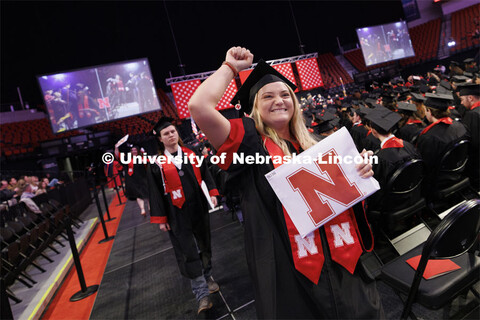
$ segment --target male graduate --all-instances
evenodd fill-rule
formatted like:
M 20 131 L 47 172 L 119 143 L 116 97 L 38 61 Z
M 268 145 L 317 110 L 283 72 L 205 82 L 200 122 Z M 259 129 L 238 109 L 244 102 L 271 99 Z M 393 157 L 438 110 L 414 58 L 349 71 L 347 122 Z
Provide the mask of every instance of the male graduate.
M 480 147 L 479 149 L 480 139 L 480 84 L 467 83 L 459 86 L 459 93 L 462 105 L 467 109 L 462 120 L 462 122 L 466 127 L 471 138 L 471 146 L 469 156 L 468 171 L 472 180 L 472 186 L 478 190 L 480 177 Z
M 463 139 L 468 138 L 467 130 L 462 123 L 452 120 L 449 116 L 450 114 L 449 107 L 453 100 L 452 95 L 447 95 L 430 93 L 426 93 L 426 100 L 424 104 L 426 108 L 426 117 L 430 124 L 420 134 L 417 140 L 417 148 L 426 164 L 429 177 L 430 180 L 441 158 L 447 150 L 453 146 L 453 144 Z
M 387 203 L 383 203 L 384 192 L 388 181 L 394 172 L 405 162 L 412 159 L 419 159 L 420 156 L 414 146 L 408 142 L 398 138 L 392 133 L 401 118 L 399 114 L 392 111 L 384 107 L 379 106 L 366 115 L 366 119 L 370 121 L 372 129 L 372 135 L 381 140 L 380 149 L 376 154 L 378 158 L 378 164 L 373 164 L 374 177 L 379 183 L 381 189 L 367 199 L 368 211 L 377 210 L 381 210 L 383 205 L 390 205 Z
M 162 231 L 168 232 L 175 254 L 180 271 L 183 276 L 190 279 L 192 290 L 198 302 L 198 313 L 211 308 L 213 304 L 208 294 L 219 291 L 219 287 L 212 277 L 210 224 L 208 208 L 208 201 L 212 203 L 215 208 L 217 203 L 216 197 L 218 193 L 205 161 L 199 162 L 193 151 L 183 146 L 177 130 L 169 118 L 161 118 L 154 128 L 153 133 L 158 138 L 160 161 L 149 165 L 147 172 L 149 192 L 151 223 L 157 223 Z M 207 195 L 201 188 L 204 182 L 209 190 Z M 185 157 L 190 157 L 186 162 Z

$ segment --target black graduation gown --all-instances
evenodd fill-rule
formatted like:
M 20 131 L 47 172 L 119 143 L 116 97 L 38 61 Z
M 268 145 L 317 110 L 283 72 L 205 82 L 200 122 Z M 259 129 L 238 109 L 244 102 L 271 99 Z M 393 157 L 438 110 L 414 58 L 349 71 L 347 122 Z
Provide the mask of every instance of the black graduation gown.
M 455 143 L 463 139 L 468 139 L 469 137 L 466 128 L 462 123 L 455 121 L 451 124 L 448 124 L 441 122 L 429 128 L 427 132 L 420 134 L 417 140 L 417 148 L 426 164 L 428 177 L 427 176 L 428 182 L 431 182 L 433 177 L 432 175 L 436 170 L 442 155 Z
M 366 138 L 368 131 L 363 124 L 359 123 L 361 124 L 355 125 L 354 124 L 350 130 L 350 133 L 356 146 L 358 151 L 360 152 L 363 150 L 364 146 L 364 139 Z
M 169 234 L 181 274 L 189 279 L 193 279 L 200 276 L 208 271 L 211 267 L 211 246 L 210 223 L 208 209 L 208 204 L 203 192 L 197 182 L 192 164 L 183 164 L 181 168 L 184 173 L 180 178 L 185 197 L 185 201 L 181 209 L 173 205 L 169 194 L 165 195 L 162 177 L 158 164 L 149 164 L 147 171 L 147 176 L 149 191 L 150 208 L 151 222 L 159 223 L 162 218 L 169 223 L 171 229 Z M 216 188 L 205 161 L 200 168 L 202 178 L 205 182 L 209 190 L 216 190 Z
M 396 131 L 395 135 L 399 138 L 405 141 L 407 141 L 413 144 L 418 137 L 418 136 L 425 126 L 423 122 L 418 122 L 420 123 L 408 123 Z
M 144 164 L 133 164 L 133 174 L 131 175 L 128 174 L 128 165 L 124 165 L 125 179 L 125 195 L 128 199 L 133 200 L 140 198 L 144 199 L 148 198 L 148 193 L 146 179 L 146 169 Z
M 388 147 L 380 149 L 376 154 L 378 158 L 378 163 L 371 166 L 374 172 L 374 177 L 379 183 L 381 189 L 376 192 L 367 199 L 368 211 L 386 209 L 392 204 L 381 202 L 385 194 L 385 188 L 393 173 L 404 163 L 412 159 L 421 159 L 421 156 L 413 145 L 407 141 L 403 141 L 403 147 Z M 383 203 L 388 207 L 382 208 Z
M 368 151 L 369 150 L 375 152 L 380 149 L 380 140 L 374 136 L 371 132 L 367 132 L 367 135 L 363 142 L 363 148 Z
M 468 167 L 468 172 L 472 181 L 473 186 L 477 188 L 479 187 L 480 173 L 480 133 L 480 107 L 477 107 L 472 110 L 466 111 L 462 120 L 462 122 L 467 128 L 470 139 L 471 146 L 470 147 Z
M 328 244 L 322 226 L 320 232 L 325 260 L 318 284 L 313 283 L 295 269 L 288 232 L 281 204 L 264 175 L 274 169 L 272 163 L 251 165 L 231 164 L 227 163 L 223 168 L 228 170 L 231 179 L 228 184 L 236 186 L 241 194 L 241 208 L 244 216 L 245 236 L 245 245 L 248 267 L 254 284 L 256 309 L 258 318 L 277 319 L 290 319 L 294 318 L 305 319 L 329 319 L 333 318 L 342 319 L 351 318 L 376 319 L 384 317 L 375 282 L 367 283 L 361 279 L 362 271 L 359 263 L 353 275 L 330 258 Z M 219 150 L 218 155 L 225 151 L 228 155 L 236 152 L 251 156 L 258 152 L 262 157 L 268 154 L 263 145 L 261 138 L 256 131 L 254 121 L 249 118 L 231 120 L 232 126 L 229 138 Z M 240 130 L 234 130 L 233 121 L 239 121 L 235 127 Z

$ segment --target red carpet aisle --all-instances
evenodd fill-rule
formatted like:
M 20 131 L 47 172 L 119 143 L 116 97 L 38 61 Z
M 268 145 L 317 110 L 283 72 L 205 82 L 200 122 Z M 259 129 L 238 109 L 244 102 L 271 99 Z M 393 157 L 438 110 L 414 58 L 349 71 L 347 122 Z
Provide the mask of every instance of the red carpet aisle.
M 96 293 L 82 300 L 74 302 L 70 302 L 70 297 L 81 289 L 75 267 L 69 273 L 61 287 L 48 307 L 43 315 L 43 319 L 88 319 L 90 315 L 96 297 Z M 80 256 L 82 266 L 87 286 L 98 285 L 101 283 L 104 272 L 114 240 L 103 243 L 97 243 L 105 238 L 102 226 L 99 224 Z M 118 197 L 115 197 L 109 207 L 110 216 L 116 219 L 106 223 L 107 231 L 109 236 L 115 235 L 117 231 L 125 205 L 126 198 L 122 197 L 123 204 L 119 205 Z M 106 213 L 103 218 L 108 219 Z

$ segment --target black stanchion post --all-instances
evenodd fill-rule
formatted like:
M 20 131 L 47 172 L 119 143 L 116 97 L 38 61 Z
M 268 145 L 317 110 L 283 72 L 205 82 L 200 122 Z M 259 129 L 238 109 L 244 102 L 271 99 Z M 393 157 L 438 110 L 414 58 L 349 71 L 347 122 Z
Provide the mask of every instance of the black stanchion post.
M 79 281 L 81 287 L 81 291 L 79 291 L 73 295 L 69 300 L 73 302 L 81 300 L 91 295 L 97 291 L 99 287 L 98 285 L 94 285 L 87 287 L 86 284 L 78 252 L 76 245 L 75 239 L 71 227 L 71 222 L 70 217 L 67 217 L 65 226 L 68 237 L 73 258 Z
M 106 208 L 108 220 L 105 221 L 108 222 L 116 219 L 116 217 L 113 217 L 113 218 L 110 216 L 108 203 L 106 198 L 105 189 L 103 184 L 101 184 L 101 189 L 105 206 Z
M 106 227 L 104 217 L 103 219 L 103 214 L 98 197 L 98 195 L 96 191 L 96 188 L 94 188 L 94 196 L 100 219 L 105 237 L 104 239 L 99 241 L 99 243 L 102 243 L 107 242 L 115 238 L 114 237 L 114 236 L 109 237 L 108 234 Z
M 119 202 L 119 206 L 120 205 L 122 204 L 121 197 L 119 191 L 120 187 L 118 185 L 117 187 L 116 177 L 114 177 L 113 182 L 114 180 L 115 188 Z M 121 179 L 120 177 L 120 181 L 121 183 Z M 120 176 L 119 174 L 116 175 Z M 122 186 L 123 188 L 123 185 Z
M 0 280 L 1 292 L 1 319 L 5 319 L 12 320 L 14 319 L 13 316 L 10 304 L 8 298 L 6 286 L 4 281 L 2 277 Z

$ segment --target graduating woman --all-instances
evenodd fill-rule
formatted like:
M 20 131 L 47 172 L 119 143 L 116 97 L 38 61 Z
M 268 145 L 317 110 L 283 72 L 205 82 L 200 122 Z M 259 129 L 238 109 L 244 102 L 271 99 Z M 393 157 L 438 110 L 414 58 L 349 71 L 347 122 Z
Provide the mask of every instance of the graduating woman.
M 347 210 L 331 221 L 345 227 L 345 234 L 352 241 L 337 243 L 331 227 L 335 227 L 331 222 L 302 239 L 265 177 L 274 167 L 273 163 L 246 165 L 233 162 L 233 154 L 237 152 L 246 155 L 280 156 L 302 152 L 316 143 L 305 126 L 298 102 L 293 91 L 295 86 L 273 68 L 260 61 L 233 100 L 235 105 L 240 100 L 241 111 L 251 116 L 228 121 L 215 108 L 232 79 L 240 71 L 252 66 L 253 56 L 246 48 L 235 47 L 228 50 L 224 64 L 196 90 L 189 103 L 190 113 L 220 155 L 225 152 L 227 156 L 223 168 L 227 170 L 242 194 L 241 208 L 245 219 L 245 245 L 249 270 L 253 279 L 257 314 L 259 318 L 383 318 L 383 313 L 374 281 L 367 284 L 361 277 L 357 262 L 363 250 L 359 233 L 360 222 L 356 224 L 354 210 Z M 373 176 L 370 164 L 359 167 L 359 174 L 364 178 Z
M 160 147 L 159 154 L 171 160 L 163 163 L 152 164 L 148 167 L 147 178 L 148 178 L 151 222 L 159 224 L 159 228 L 169 234 L 181 274 L 191 281 L 192 290 L 198 302 L 198 313 L 211 308 L 213 304 L 208 294 L 219 291 L 219 287 L 212 277 L 210 224 L 207 199 L 201 187 L 204 182 L 209 190 L 209 199 L 216 208 L 218 193 L 205 161 L 200 165 L 196 159 L 193 151 L 183 146 L 176 127 L 170 123 L 171 119 L 163 118 L 154 126 L 154 133 L 157 137 Z M 175 158 L 184 160 L 176 162 Z M 190 157 L 188 161 L 184 161 L 186 157 Z

